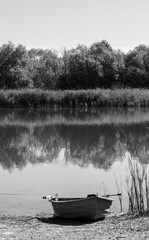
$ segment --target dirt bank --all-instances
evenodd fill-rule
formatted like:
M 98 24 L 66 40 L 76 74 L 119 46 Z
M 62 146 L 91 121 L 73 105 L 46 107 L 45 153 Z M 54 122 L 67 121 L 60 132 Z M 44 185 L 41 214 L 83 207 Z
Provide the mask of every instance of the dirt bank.
M 48 217 L 43 215 L 35 217 L 29 216 L 21 216 L 17 217 L 13 216 L 0 216 L 0 240 L 35 240 L 62 239 L 60 240 L 82 239 L 86 240 L 87 239 L 91 240 L 96 239 L 125 239 L 130 240 L 137 239 L 135 240 L 149 239 L 149 217 L 134 217 L 126 215 L 120 216 L 111 216 L 106 218 L 105 220 L 92 223 L 88 222 L 74 221 L 69 221 L 57 219 L 52 218 L 52 216 Z

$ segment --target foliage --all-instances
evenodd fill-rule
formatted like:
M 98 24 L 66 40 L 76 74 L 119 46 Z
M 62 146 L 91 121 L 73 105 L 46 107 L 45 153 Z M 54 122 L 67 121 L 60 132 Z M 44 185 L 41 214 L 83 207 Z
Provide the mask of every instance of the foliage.
M 27 51 L 25 47 L 21 45 L 18 45 L 16 48 L 13 43 L 9 42 L 8 44 L 4 44 L 0 49 L 0 88 L 3 89 L 15 89 L 20 88 L 29 87 L 32 82 L 28 69 L 28 55 Z
M 22 45 L 15 46 L 12 42 L 5 44 L 0 47 L 0 89 L 22 89 L 27 88 L 31 89 L 36 88 L 44 90 L 64 90 L 93 89 L 102 88 L 106 89 L 111 88 L 111 89 L 118 88 L 149 88 L 149 47 L 145 45 L 140 45 L 136 47 L 131 51 L 126 54 L 119 50 L 113 50 L 109 43 L 105 39 L 100 42 L 93 43 L 90 47 L 83 45 L 79 45 L 75 48 L 69 49 L 64 48 L 61 53 L 53 50 L 34 49 L 28 50 Z

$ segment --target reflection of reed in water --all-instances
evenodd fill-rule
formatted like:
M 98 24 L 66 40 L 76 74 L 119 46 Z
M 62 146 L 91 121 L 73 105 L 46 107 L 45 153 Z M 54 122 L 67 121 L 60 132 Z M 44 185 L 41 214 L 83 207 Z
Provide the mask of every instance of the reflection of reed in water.
M 62 125 L 60 124 L 71 125 L 92 125 L 97 124 L 95 125 L 112 124 L 125 124 L 144 123 L 148 122 L 149 116 L 149 111 L 145 111 L 144 109 L 138 109 L 140 110 L 135 109 L 115 108 L 116 109 L 110 108 L 90 108 L 86 109 L 84 108 L 60 109 L 62 110 L 56 109 L 40 109 L 16 109 L 15 110 L 11 109 L 0 109 L 0 125 L 7 125 L 26 126 L 30 127 L 31 125 L 34 126 L 53 125 L 57 124 Z

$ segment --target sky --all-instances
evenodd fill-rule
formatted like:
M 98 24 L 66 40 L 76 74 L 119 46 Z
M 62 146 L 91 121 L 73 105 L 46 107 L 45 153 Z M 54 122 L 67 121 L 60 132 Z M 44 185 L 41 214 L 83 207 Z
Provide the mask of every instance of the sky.
M 113 49 L 120 49 L 126 52 L 141 44 L 149 45 L 149 0 L 0 0 L 0 46 L 11 41 L 16 45 L 20 44 L 24 45 L 27 49 L 36 48 L 51 49 L 55 49 L 59 50 L 66 46 L 67 49 L 77 47 L 78 44 L 82 44 L 90 47 L 93 43 L 102 41 L 104 38 L 110 44 Z

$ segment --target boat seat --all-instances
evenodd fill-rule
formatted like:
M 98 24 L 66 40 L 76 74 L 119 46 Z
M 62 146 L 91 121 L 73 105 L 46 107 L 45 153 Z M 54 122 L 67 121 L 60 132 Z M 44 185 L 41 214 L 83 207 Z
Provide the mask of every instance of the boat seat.
M 88 193 L 87 198 L 94 197 L 97 195 L 95 194 L 89 194 Z

